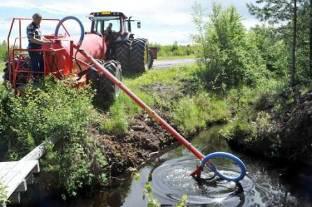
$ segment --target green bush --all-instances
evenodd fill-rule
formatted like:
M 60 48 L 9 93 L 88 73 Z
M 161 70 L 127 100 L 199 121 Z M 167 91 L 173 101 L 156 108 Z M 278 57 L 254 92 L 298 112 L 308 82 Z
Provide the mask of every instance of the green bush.
M 256 46 L 262 58 L 265 62 L 267 70 L 273 72 L 276 76 L 283 77 L 287 76 L 288 62 L 288 57 L 284 54 L 288 51 L 287 45 L 275 28 L 269 27 L 263 25 L 261 26 L 257 26 L 251 29 L 251 30 L 248 34 L 248 41 Z
M 245 139 L 251 140 L 249 141 L 257 139 L 256 138 L 256 132 L 257 134 L 256 128 L 254 124 L 251 124 L 245 120 L 241 119 L 235 119 L 237 120 L 232 120 L 228 125 L 219 132 L 221 136 L 230 141 L 231 140 L 236 140 L 236 142 L 242 142 L 247 140 Z
M 192 133 L 199 129 L 202 129 L 206 127 L 206 125 L 219 122 L 225 122 L 230 119 L 231 115 L 229 110 L 225 102 L 216 98 L 211 95 L 204 92 L 201 92 L 191 97 L 185 97 L 179 100 L 174 107 L 173 112 L 173 119 L 181 129 L 188 133 Z
M 47 140 L 58 140 L 55 146 L 50 146 L 50 151 L 44 159 L 44 166 L 49 170 L 57 174 L 59 187 L 65 188 L 70 195 L 75 195 L 78 190 L 83 186 L 93 183 L 101 183 L 105 181 L 105 173 L 106 159 L 103 153 L 99 152 L 96 141 L 89 137 L 88 131 L 98 118 L 98 114 L 93 108 L 91 101 L 90 91 L 86 89 L 77 90 L 61 82 L 56 83 L 48 79 L 43 87 L 28 86 L 24 89 L 21 96 L 16 96 L 12 93 L 7 94 L 2 100 L 1 108 L 2 114 L 0 118 L 1 126 L 0 136 L 4 139 L 8 149 L 8 157 L 12 159 L 19 159 L 38 145 Z
M 247 32 L 241 21 L 241 17 L 237 11 L 233 6 L 223 9 L 219 6 L 215 4 L 213 7 L 213 11 L 209 18 L 209 22 L 203 22 L 203 17 L 199 16 L 202 13 L 198 12 L 194 15 L 195 23 L 198 29 L 199 34 L 195 36 L 195 40 L 201 47 L 200 53 L 198 55 L 201 60 L 202 76 L 209 88 L 219 90 L 224 92 L 229 88 L 237 87 L 243 84 L 251 85 L 255 85 L 257 80 L 262 74 L 265 68 L 264 62 L 261 57 L 257 48 L 251 41 L 248 41 Z

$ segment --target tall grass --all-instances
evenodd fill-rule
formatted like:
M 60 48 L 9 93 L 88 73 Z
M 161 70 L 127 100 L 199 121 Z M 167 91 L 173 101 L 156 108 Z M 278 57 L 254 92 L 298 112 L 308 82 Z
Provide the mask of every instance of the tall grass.
M 174 106 L 173 115 L 174 120 L 186 133 L 192 133 L 197 130 L 205 128 L 207 125 L 215 123 L 226 122 L 231 118 L 231 114 L 229 108 L 223 100 L 217 98 L 212 95 L 205 92 L 200 92 L 193 95 L 192 97 L 188 96 L 181 99 L 177 102 L 175 108 Z

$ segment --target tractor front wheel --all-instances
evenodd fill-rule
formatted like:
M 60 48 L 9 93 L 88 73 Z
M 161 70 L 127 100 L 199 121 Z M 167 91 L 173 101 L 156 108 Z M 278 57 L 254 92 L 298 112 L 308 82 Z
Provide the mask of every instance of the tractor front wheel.
M 95 70 L 90 70 L 88 74 L 87 75 L 88 80 L 91 82 L 91 88 L 95 90 L 95 94 L 93 99 L 93 103 L 97 108 L 105 110 L 109 107 L 118 95 L 120 92 L 118 87 L 108 79 L 107 78 L 103 76 L 98 74 Z M 102 65 L 118 79 L 121 80 L 122 78 L 122 71 L 120 63 L 116 61 L 113 60 L 105 62 L 101 62 Z

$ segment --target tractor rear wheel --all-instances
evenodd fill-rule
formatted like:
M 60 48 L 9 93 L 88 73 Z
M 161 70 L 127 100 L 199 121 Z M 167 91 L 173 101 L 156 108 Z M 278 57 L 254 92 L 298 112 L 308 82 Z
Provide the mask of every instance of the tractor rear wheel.
M 115 51 L 115 58 L 121 65 L 121 67 L 122 71 L 126 71 L 126 70 L 129 66 L 129 62 L 130 46 L 131 42 L 128 40 L 126 41 L 124 41 L 117 44 Z
M 95 90 L 95 94 L 93 98 L 93 103 L 97 108 L 105 110 L 109 107 L 118 95 L 120 92 L 119 88 L 113 83 L 110 80 L 103 76 L 98 74 L 95 70 L 90 70 L 87 76 L 88 76 L 88 80 L 91 81 L 91 88 Z M 102 65 L 118 79 L 121 80 L 122 78 L 122 72 L 120 63 L 116 61 L 113 60 L 105 62 L 101 62 Z
M 129 67 L 132 73 L 133 72 L 138 73 L 142 73 L 148 70 L 149 62 L 148 62 L 150 54 L 148 48 L 148 43 L 147 39 L 137 38 L 139 39 L 134 39 L 131 46 L 130 54 L 130 58 L 129 63 L 130 63 Z

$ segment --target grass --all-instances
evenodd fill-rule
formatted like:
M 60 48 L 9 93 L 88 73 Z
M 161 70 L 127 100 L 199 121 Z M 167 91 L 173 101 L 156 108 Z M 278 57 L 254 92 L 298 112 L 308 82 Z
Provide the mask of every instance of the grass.
M 7 197 L 6 188 L 0 181 L 0 206 L 3 204 L 7 202 Z
M 183 59 L 192 59 L 196 58 L 195 55 L 186 55 L 184 56 L 160 56 L 156 59 L 159 60 L 168 60 Z
M 125 134 L 128 130 L 128 122 L 127 120 L 128 116 L 124 108 L 125 107 L 123 101 L 119 101 L 119 99 L 110 109 L 109 113 L 107 118 L 101 122 L 102 124 L 100 128 L 104 133 L 114 134 L 117 135 L 121 135 Z
M 197 67 L 194 65 L 191 66 L 184 66 L 176 67 L 165 70 L 152 70 L 145 73 L 141 76 L 137 77 L 131 77 L 125 78 L 124 83 L 139 97 L 147 104 L 152 107 L 155 108 L 156 105 L 165 105 L 164 101 L 171 101 L 166 99 L 163 97 L 161 98 L 158 93 L 145 88 L 154 84 L 159 84 L 164 85 L 168 87 L 173 87 L 179 83 L 183 79 L 192 78 L 192 74 L 196 73 Z M 128 120 L 137 114 L 143 111 L 127 96 L 122 92 L 110 108 L 101 126 L 101 130 L 108 133 L 122 134 L 127 132 L 128 124 Z
M 124 83 L 132 89 L 136 89 L 141 86 L 156 83 L 173 84 L 177 83 L 180 79 L 185 78 L 191 78 L 190 76 L 197 72 L 198 69 L 196 64 L 190 64 L 192 65 L 182 66 L 178 66 L 166 69 L 160 70 L 150 70 L 142 75 L 136 78 L 125 78 Z
M 228 106 L 225 101 L 203 91 L 200 91 L 192 96 L 188 96 L 184 97 L 179 100 L 174 108 L 173 115 L 174 120 L 176 124 L 187 133 L 193 133 L 197 130 L 205 128 L 208 124 L 212 124 L 217 122 L 220 123 L 227 122 L 231 118 L 231 114 Z
M 5 67 L 5 61 L 4 63 L 1 59 L 0 61 L 0 72 L 4 72 L 3 71 Z
M 125 78 L 124 83 L 139 97 L 147 104 L 152 107 L 155 107 L 156 103 L 162 102 L 158 95 L 151 91 L 143 90 L 148 86 L 155 84 L 160 84 L 169 86 L 176 85 L 182 78 L 189 77 L 197 70 L 196 65 L 188 67 L 176 67 L 165 70 L 151 70 L 138 77 L 131 77 Z M 122 92 L 121 93 L 113 104 L 110 108 L 100 127 L 101 131 L 112 134 L 123 134 L 127 132 L 128 128 L 128 121 L 133 117 L 139 113 L 141 113 L 141 109 L 127 96 Z
M 219 122 L 225 122 L 230 119 L 231 115 L 229 108 L 223 99 L 206 92 L 202 87 L 197 77 L 198 67 L 194 64 L 190 65 L 170 68 L 163 70 L 151 70 L 138 77 L 128 77 L 123 82 L 145 102 L 154 109 L 159 109 L 164 112 L 167 112 L 171 121 L 172 121 L 177 125 L 179 129 L 188 134 L 204 128 L 209 124 Z M 107 119 L 102 126 L 102 131 L 113 133 L 125 133 L 127 130 L 127 120 L 128 120 L 137 114 L 142 112 L 127 96 L 122 93 L 111 107 L 109 111 Z

